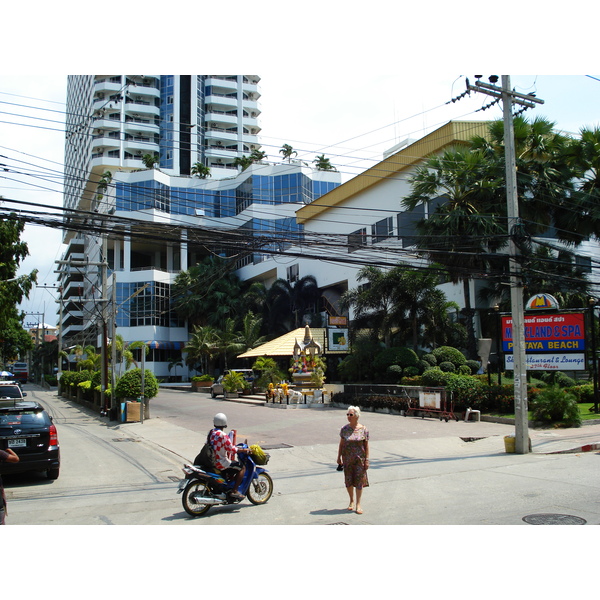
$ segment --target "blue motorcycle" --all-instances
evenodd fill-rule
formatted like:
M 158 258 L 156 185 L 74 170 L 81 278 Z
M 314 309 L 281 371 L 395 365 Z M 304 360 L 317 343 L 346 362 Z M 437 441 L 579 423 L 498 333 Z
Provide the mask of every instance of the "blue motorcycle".
M 183 493 L 182 500 L 183 507 L 188 514 L 195 517 L 206 514 L 212 506 L 239 503 L 241 499 L 230 496 L 234 486 L 234 481 L 226 481 L 221 474 L 205 470 L 198 466 L 186 464 L 183 469 L 186 478 L 180 481 L 177 493 Z M 270 499 L 273 491 L 273 482 L 266 469 L 256 463 L 259 457 L 246 453 L 239 452 L 238 457 L 241 464 L 245 466 L 245 473 L 242 481 L 238 489 L 239 493 L 255 505 L 264 504 Z M 269 455 L 267 454 L 260 458 L 263 464 L 267 464 Z M 249 447 L 245 444 L 236 444 L 240 448 L 245 449 Z

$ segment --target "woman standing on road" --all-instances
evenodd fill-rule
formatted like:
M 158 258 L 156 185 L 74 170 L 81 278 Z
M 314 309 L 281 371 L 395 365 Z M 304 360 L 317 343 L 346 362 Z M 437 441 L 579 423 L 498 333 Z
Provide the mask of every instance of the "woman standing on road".
M 362 490 L 369 485 L 367 475 L 367 471 L 369 467 L 369 433 L 366 427 L 359 423 L 360 413 L 359 407 L 351 406 L 347 409 L 348 424 L 341 428 L 337 461 L 338 465 L 343 465 L 345 484 L 350 499 L 348 510 L 352 511 L 356 509 L 356 514 L 362 514 L 361 502 Z M 354 502 L 354 490 L 356 490 L 356 506 Z

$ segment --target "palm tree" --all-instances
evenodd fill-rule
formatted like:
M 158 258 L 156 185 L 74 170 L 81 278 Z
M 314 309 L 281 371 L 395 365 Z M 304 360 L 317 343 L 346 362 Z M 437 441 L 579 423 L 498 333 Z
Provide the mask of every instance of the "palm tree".
M 196 176 L 201 179 L 205 179 L 210 176 L 211 170 L 208 166 L 200 162 L 196 162 L 191 169 L 191 174 Z
M 313 161 L 317 170 L 322 171 L 337 171 L 337 169 L 331 164 L 330 159 L 325 157 L 325 155 L 318 155 Z
M 196 326 L 183 351 L 186 355 L 186 364 L 191 367 L 195 368 L 195 365 L 200 364 L 200 371 L 203 373 L 208 373 L 210 364 L 216 355 L 218 350 L 219 336 L 218 332 L 215 328 L 208 326 Z
M 280 150 L 279 151 L 283 156 L 283 160 L 288 160 L 290 163 L 293 156 L 297 156 L 297 152 L 294 150 L 292 146 L 288 144 L 284 144 Z
M 244 155 L 240 157 L 239 156 L 235 158 L 233 162 L 233 166 L 237 167 L 241 167 L 242 172 L 246 170 L 247 168 L 253 164 L 254 160 L 250 157 Z
M 343 294 L 340 300 L 340 306 L 343 311 L 354 306 L 354 331 L 362 328 L 371 329 L 373 339 L 382 338 L 386 347 L 391 347 L 393 330 L 398 321 L 396 308 L 397 284 L 396 279 L 398 272 L 387 272 L 377 267 L 369 266 L 361 268 L 356 279 L 360 282 L 367 282 L 360 287 L 349 290 Z
M 242 321 L 242 328 L 238 333 L 238 337 L 237 341 L 243 346 L 242 352 L 255 348 L 266 342 L 267 340 L 266 336 L 260 334 L 262 323 L 262 319 L 251 312 L 248 312 L 244 317 Z
M 146 154 L 141 157 L 141 159 L 143 163 L 146 168 L 151 169 L 155 167 L 155 166 L 159 161 L 158 155 L 154 154 Z
M 321 294 L 315 277 L 310 274 L 301 278 L 292 284 L 286 279 L 278 278 L 269 289 L 267 295 L 269 330 L 274 333 L 285 333 L 303 325 L 303 319 L 311 307 L 319 301 Z
M 242 299 L 243 286 L 239 279 L 232 270 L 233 264 L 219 257 L 210 256 L 204 259 L 186 271 L 179 274 L 175 280 L 172 289 L 173 306 L 176 313 L 182 318 L 188 320 L 191 325 L 210 325 L 217 328 L 223 328 L 226 318 L 240 314 Z
M 250 154 L 250 158 L 254 164 L 256 162 L 261 162 L 267 158 L 267 154 L 263 151 L 256 148 L 254 148 Z
M 440 263 L 447 271 L 450 281 L 463 284 L 464 310 L 468 335 L 468 353 L 475 358 L 477 352 L 469 282 L 479 274 L 485 274 L 488 270 L 492 254 L 506 243 L 506 231 L 497 213 L 505 214 L 503 207 L 498 211 L 495 192 L 502 184 L 500 174 L 492 168 L 483 150 L 473 150 L 467 146 L 446 150 L 442 155 L 429 158 L 423 166 L 419 167 L 411 179 L 412 191 L 402 202 L 403 207 L 412 211 L 422 202 L 429 207 L 429 217 L 417 222 L 417 228 L 420 234 L 417 244 L 429 258 L 431 262 Z

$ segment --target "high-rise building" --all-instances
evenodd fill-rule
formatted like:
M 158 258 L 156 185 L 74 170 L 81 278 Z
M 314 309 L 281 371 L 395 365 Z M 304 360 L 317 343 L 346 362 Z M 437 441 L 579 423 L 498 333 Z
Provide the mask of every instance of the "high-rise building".
M 298 161 L 270 164 L 264 160 L 242 171 L 236 160 L 259 149 L 259 76 L 250 75 L 219 76 L 213 75 L 84 75 L 68 77 L 64 207 L 73 211 L 64 218 L 75 219 L 78 226 L 64 234 L 67 249 L 60 264 L 59 282 L 62 288 L 62 334 L 64 347 L 90 344 L 99 345 L 100 323 L 116 320 L 119 334 L 126 342 L 145 341 L 153 352 L 148 357 L 157 376 L 169 376 L 168 363 L 188 340 L 187 326 L 170 311 L 170 287 L 179 273 L 191 266 L 200 258 L 187 236 L 186 228 L 204 227 L 276 232 L 297 230 L 295 211 L 341 184 L 340 173 L 314 170 Z M 180 230 L 180 239 L 144 240 L 138 233 L 154 223 Z M 130 219 L 127 225 L 99 235 L 108 218 Z M 256 263 L 262 256 L 252 254 L 244 259 Z M 187 376 L 185 367 L 178 373 Z

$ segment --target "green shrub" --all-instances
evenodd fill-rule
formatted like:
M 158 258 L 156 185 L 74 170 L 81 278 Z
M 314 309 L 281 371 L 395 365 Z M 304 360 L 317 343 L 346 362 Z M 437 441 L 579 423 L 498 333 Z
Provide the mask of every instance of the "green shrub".
M 563 423 L 568 426 L 581 426 L 581 417 L 575 395 L 555 385 L 541 391 L 537 396 L 532 406 L 532 417 L 534 421 L 540 421 L 544 423 Z
M 472 360 L 467 360 L 465 364 L 470 370 L 469 374 L 473 375 L 477 374 L 481 366 L 481 365 L 478 361 Z
M 404 347 L 394 347 L 383 349 L 376 353 L 372 363 L 374 374 L 381 376 L 385 374 L 389 366 L 394 365 L 398 365 L 403 368 L 410 366 L 416 366 L 419 360 L 417 355 L 412 349 Z
M 427 370 L 422 374 L 421 378 L 423 386 L 432 387 L 438 387 L 445 386 L 451 374 L 443 371 L 438 367 L 433 367 Z
M 418 367 L 415 367 L 409 366 L 404 369 L 403 374 L 406 377 L 414 377 L 420 374 L 421 372 Z
M 437 366 L 438 362 L 434 354 L 430 353 L 422 356 L 422 361 L 426 362 L 427 363 L 431 366 Z
M 458 370 L 458 373 L 464 375 L 472 375 L 472 369 L 467 365 L 461 365 Z
M 214 377 L 208 374 L 202 374 L 204 375 L 197 376 L 193 376 L 191 379 L 192 382 L 208 381 L 212 382 L 214 381 Z
M 466 358 L 462 352 L 455 348 L 448 346 L 442 346 L 433 350 L 432 354 L 434 355 L 439 365 L 442 362 L 449 362 L 453 363 L 455 367 L 459 367 L 466 363 Z
M 393 364 L 395 365 L 391 365 L 387 368 L 386 375 L 386 379 L 391 383 L 399 383 L 401 380 L 403 374 L 403 370 L 401 366 Z M 407 367 L 408 370 L 412 367 Z
M 560 371 L 545 371 L 540 376 L 540 380 L 548 385 L 553 386 L 555 385 L 561 387 L 572 387 L 576 385 L 576 381 L 568 376 L 564 373 Z
M 452 362 L 448 361 L 442 361 L 439 365 L 439 369 L 444 372 L 448 373 L 452 373 L 456 371 L 456 367 L 455 366 Z
M 115 392 L 115 396 L 120 399 L 129 398 L 137 398 L 141 396 L 141 368 L 130 370 L 124 373 L 116 384 Z M 158 392 L 158 382 L 153 372 L 147 369 L 144 372 L 144 396 L 148 399 L 155 397 Z
M 594 403 L 594 388 L 593 384 L 583 384 L 581 385 L 572 387 L 570 390 L 576 397 L 579 403 Z

